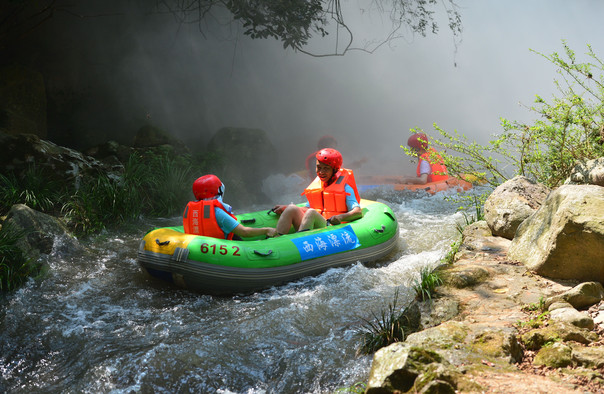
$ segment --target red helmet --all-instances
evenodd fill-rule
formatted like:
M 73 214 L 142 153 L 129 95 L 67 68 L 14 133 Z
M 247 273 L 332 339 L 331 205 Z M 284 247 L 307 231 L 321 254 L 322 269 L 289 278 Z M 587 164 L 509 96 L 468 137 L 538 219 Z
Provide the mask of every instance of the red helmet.
M 409 137 L 408 142 L 407 140 L 407 145 L 413 148 L 427 150 L 428 146 L 428 142 L 429 140 L 426 134 L 422 133 L 415 133 Z
M 342 156 L 339 151 L 331 148 L 325 148 L 316 153 L 316 159 L 320 162 L 328 165 L 334 169 L 334 171 L 338 171 L 341 167 L 343 162 Z
M 224 188 L 222 183 L 218 177 L 214 175 L 210 174 L 196 179 L 193 184 L 192 189 L 194 195 L 197 200 L 212 198 L 223 194 Z

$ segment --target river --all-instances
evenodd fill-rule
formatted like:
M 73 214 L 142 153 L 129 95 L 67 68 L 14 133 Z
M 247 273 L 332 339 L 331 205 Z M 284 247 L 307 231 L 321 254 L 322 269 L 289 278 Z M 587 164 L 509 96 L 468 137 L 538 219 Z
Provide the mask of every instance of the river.
M 96 392 L 297 393 L 326 393 L 367 380 L 373 357 L 356 355 L 359 342 L 358 331 L 367 319 L 387 308 L 398 288 L 400 305 L 407 305 L 414 295 L 411 287 L 423 266 L 435 267 L 458 236 L 455 223 L 464 223 L 463 215 L 455 210 L 458 204 L 447 200 L 446 195 L 421 196 L 389 191 L 371 191 L 362 197 L 383 201 L 393 208 L 400 226 L 400 249 L 386 261 L 370 265 L 355 264 L 254 294 L 222 298 L 177 289 L 147 276 L 136 263 L 136 254 L 140 238 L 152 227 L 177 223 L 179 218 L 145 220 L 135 229 L 105 232 L 83 242 L 89 251 L 79 255 L 48 255 L 49 271 L 42 280 L 31 280 L 21 289 L 1 299 L 0 325 L 0 392 Z

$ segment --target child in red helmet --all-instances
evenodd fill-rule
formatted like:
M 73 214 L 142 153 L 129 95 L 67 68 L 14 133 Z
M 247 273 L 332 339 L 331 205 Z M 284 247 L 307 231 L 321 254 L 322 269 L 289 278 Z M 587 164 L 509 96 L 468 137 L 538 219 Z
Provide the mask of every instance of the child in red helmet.
M 185 233 L 224 239 L 233 239 L 234 235 L 241 237 L 250 237 L 260 235 L 266 235 L 270 237 L 277 235 L 276 229 L 268 227 L 258 228 L 247 227 L 240 224 L 231 212 L 232 208 L 221 200 L 224 194 L 224 185 L 217 176 L 210 174 L 196 179 L 193 184 L 192 188 L 196 201 L 189 202 L 183 214 L 183 224 Z
M 442 158 L 429 144 L 429 140 L 426 134 L 422 133 L 415 133 L 408 138 L 407 145 L 415 151 L 419 159 L 415 177 L 405 177 L 401 179 L 401 183 L 416 184 L 425 184 L 429 182 L 435 182 L 448 179 L 448 174 L 447 169 Z
M 316 178 L 305 190 L 303 194 L 307 197 L 308 202 L 304 208 L 293 204 L 287 205 L 277 205 L 272 209 L 276 213 L 281 215 L 277 224 L 277 230 L 279 234 L 288 233 L 293 225 L 295 231 L 302 231 L 325 227 L 329 223 L 335 225 L 357 219 L 363 216 L 360 204 L 360 198 L 352 170 L 342 168 L 342 156 L 336 149 L 326 148 L 316 152 Z

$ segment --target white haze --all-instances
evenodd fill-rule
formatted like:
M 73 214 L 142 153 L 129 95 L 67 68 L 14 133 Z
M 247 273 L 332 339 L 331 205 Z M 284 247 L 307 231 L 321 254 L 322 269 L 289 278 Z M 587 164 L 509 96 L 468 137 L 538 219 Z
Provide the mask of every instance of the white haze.
M 556 67 L 529 49 L 544 53 L 563 52 L 561 41 L 565 38 L 583 61 L 588 43 L 604 58 L 603 29 L 604 2 L 583 0 L 537 0 L 531 1 L 459 0 L 463 32 L 457 48 L 441 14 L 439 34 L 400 40 L 371 54 L 351 53 L 343 57 L 315 58 L 283 49 L 281 44 L 273 40 L 253 40 L 241 37 L 236 41 L 220 40 L 210 36 L 204 38 L 193 25 L 177 31 L 175 23 L 159 25 L 149 17 L 144 29 L 131 28 L 123 40 L 136 45 L 125 52 L 112 50 L 120 56 L 106 59 L 116 69 L 110 83 L 125 86 L 117 96 L 120 106 L 135 128 L 145 119 L 181 138 L 205 141 L 217 130 L 226 126 L 264 129 L 281 152 L 275 163 L 287 169 L 301 169 L 306 155 L 316 147 L 317 139 L 324 134 L 335 135 L 346 162 L 361 157 L 368 157 L 362 172 L 403 173 L 413 168 L 398 146 L 406 142 L 410 128 L 421 127 L 430 135 L 434 135 L 433 122 L 449 131 L 456 130 L 482 143 L 501 130 L 500 117 L 525 121 L 535 117 L 522 104 L 531 105 L 535 94 L 548 97 L 555 93 Z M 347 9 L 359 10 L 365 2 L 344 2 Z M 383 28 L 375 14 L 373 29 Z M 118 40 L 110 43 L 114 46 L 124 45 Z M 365 35 L 375 39 L 375 32 Z M 106 43 L 99 37 L 99 47 Z

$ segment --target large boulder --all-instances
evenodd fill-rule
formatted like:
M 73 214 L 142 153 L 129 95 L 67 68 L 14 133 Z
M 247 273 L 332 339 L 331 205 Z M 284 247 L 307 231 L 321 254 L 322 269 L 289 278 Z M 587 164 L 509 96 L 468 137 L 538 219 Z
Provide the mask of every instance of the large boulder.
M 519 227 L 508 251 L 508 258 L 521 262 L 529 269 L 542 276 L 557 279 L 604 282 L 604 222 L 602 214 L 604 210 L 604 187 L 592 185 L 563 185 L 551 193 L 537 212 L 523 222 Z
M 517 228 L 524 220 L 535 212 L 546 198 L 550 191 L 546 186 L 536 183 L 529 179 L 523 176 L 517 176 L 498 186 L 485 201 L 484 208 L 484 213 L 485 219 L 493 235 L 510 239 L 514 238 Z
M 27 133 L 34 134 L 45 139 L 47 135 L 47 113 L 46 90 L 43 77 L 39 72 L 18 66 L 13 65 L 0 68 L 0 130 L 12 134 Z
M 100 172 L 108 172 L 112 170 L 96 159 L 71 149 L 59 146 L 49 141 L 43 140 L 32 134 L 22 134 L 14 135 L 0 132 L 0 168 L 3 173 L 13 173 L 21 176 L 33 166 L 51 180 L 59 181 L 63 185 L 69 185 L 77 188 L 86 175 L 95 175 Z
M 24 234 L 17 243 L 17 245 L 26 257 L 32 261 L 36 261 L 42 254 L 48 255 L 53 254 L 68 255 L 77 252 L 81 252 L 83 249 L 75 237 L 71 235 L 64 224 L 58 219 L 49 215 L 36 211 L 22 204 L 17 204 L 12 207 L 7 216 L 3 226 Z
M 602 186 L 604 186 L 604 157 L 596 159 L 580 162 L 573 168 L 569 177 L 565 182 L 565 184 L 592 184 Z

